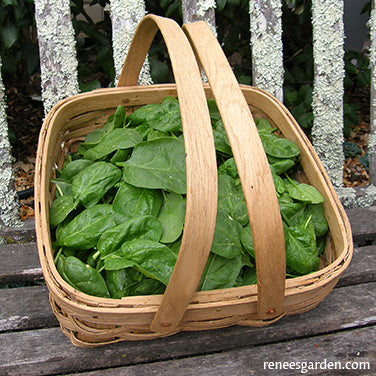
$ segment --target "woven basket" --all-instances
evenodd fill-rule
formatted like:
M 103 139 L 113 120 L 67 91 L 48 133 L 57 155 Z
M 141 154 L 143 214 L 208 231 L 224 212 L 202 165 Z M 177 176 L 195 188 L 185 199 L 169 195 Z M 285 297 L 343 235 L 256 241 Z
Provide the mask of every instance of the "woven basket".
M 349 263 L 352 255 L 352 238 L 348 219 L 313 148 L 293 118 L 282 104 L 269 94 L 253 87 L 238 85 L 229 65 L 214 36 L 204 22 L 185 25 L 182 29 L 172 20 L 150 15 L 140 23 L 127 56 L 117 88 L 102 89 L 68 98 L 55 105 L 45 119 L 40 135 L 37 156 L 35 184 L 36 216 L 36 228 L 39 256 L 50 298 L 51 305 L 63 331 L 75 345 L 83 347 L 97 346 L 124 340 L 154 339 L 186 330 L 202 330 L 237 325 L 261 326 L 269 324 L 286 315 L 296 314 L 312 309 L 328 295 Z M 54 185 L 49 183 L 56 168 L 61 168 L 68 153 L 76 150 L 79 144 L 89 132 L 105 123 L 109 115 L 114 113 L 118 105 L 123 105 L 129 113 L 146 104 L 159 102 L 168 95 L 178 97 L 181 110 L 186 156 L 187 182 L 187 210 L 182 243 L 177 261 L 164 295 L 127 297 L 122 299 L 97 298 L 77 291 L 63 280 L 55 268 L 49 223 L 49 208 L 54 196 Z M 319 270 L 308 275 L 285 280 L 285 253 L 282 223 L 271 173 L 252 117 L 263 117 L 280 130 L 281 136 L 294 141 L 300 149 L 302 170 L 298 178 L 315 186 L 324 197 L 324 210 L 329 226 L 328 240 Z M 215 98 L 233 150 L 244 192 L 254 239 L 258 281 L 257 285 L 202 292 L 196 290 L 210 250 L 214 232 L 217 206 L 217 171 L 211 123 L 206 101 L 210 98 Z M 155 34 L 160 29 L 170 55 L 176 84 L 136 86 L 138 75 Z M 203 67 L 210 83 L 202 85 L 197 59 Z

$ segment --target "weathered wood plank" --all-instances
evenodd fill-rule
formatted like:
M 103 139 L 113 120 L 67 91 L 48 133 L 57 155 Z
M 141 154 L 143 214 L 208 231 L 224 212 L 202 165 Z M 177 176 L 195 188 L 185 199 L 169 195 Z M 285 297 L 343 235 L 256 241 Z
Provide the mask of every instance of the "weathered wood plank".
M 341 277 L 336 287 L 372 282 L 376 282 L 376 245 L 364 247 L 354 249 L 352 261 Z
M 51 310 L 48 300 L 48 293 L 45 286 L 36 286 L 32 288 L 28 287 L 14 289 L 0 290 L 0 332 L 21 329 L 30 329 L 42 327 L 41 323 L 45 322 L 45 326 L 58 325 Z M 374 246 L 355 248 L 352 262 L 339 281 L 336 287 L 341 287 L 364 283 L 376 282 L 376 245 Z M 13 258 L 12 253 L 6 253 L 0 256 L 7 266 L 8 257 Z M 36 252 L 33 256 L 35 264 L 39 262 Z M 26 262 L 21 262 L 22 254 L 19 259 L 20 265 L 28 263 L 29 257 L 27 257 Z M 38 301 L 38 308 L 35 310 L 35 302 Z M 23 277 L 22 273 L 17 274 Z M 30 245 L 32 248 L 36 245 Z M 18 303 L 23 301 L 22 305 Z
M 0 332 L 40 328 L 44 328 L 58 326 L 58 322 L 52 311 L 49 301 L 47 287 L 45 286 L 34 286 L 30 287 L 26 287 L 0 290 Z
M 376 206 L 372 206 L 367 208 L 361 208 L 347 209 L 346 212 L 349 219 L 351 225 L 354 242 L 355 242 L 361 245 L 367 242 L 371 242 L 376 240 Z
M 36 237 L 35 234 L 35 223 L 34 219 L 29 219 L 22 222 L 22 227 L 4 227 L 0 228 L 0 240 L 4 243 L 12 244 L 16 243 L 35 242 Z
M 0 374 L 27 375 L 45 375 L 89 371 L 111 367 L 115 367 L 167 360 L 184 357 L 201 355 L 237 349 L 249 346 L 264 345 L 301 338 L 326 334 L 346 329 L 376 324 L 376 283 L 369 283 L 335 289 L 318 307 L 306 313 L 294 316 L 286 317 L 271 326 L 263 328 L 256 328 L 235 326 L 219 330 L 180 333 L 174 336 L 146 342 L 141 341 L 131 342 L 123 342 L 107 346 L 103 348 L 82 349 L 74 347 L 58 328 L 54 328 L 19 332 L 4 333 L 0 335 Z M 253 349 L 256 354 L 258 349 Z M 317 348 L 313 347 L 312 352 Z
M 186 358 L 155 363 L 138 365 L 71 375 L 72 376 L 147 376 L 156 375 L 173 376 L 180 375 L 189 376 L 204 375 L 208 376 L 235 375 L 239 376 L 262 375 L 272 376 L 305 374 L 314 375 L 374 375 L 374 364 L 376 353 L 376 349 L 373 341 L 376 335 L 376 326 L 370 327 L 311 338 L 307 338 L 264 346 L 248 348 L 210 355 Z
M 10 283 L 31 281 L 42 280 L 42 270 L 39 261 L 36 243 L 28 243 L 26 244 L 12 244 L 0 245 L 0 283 Z

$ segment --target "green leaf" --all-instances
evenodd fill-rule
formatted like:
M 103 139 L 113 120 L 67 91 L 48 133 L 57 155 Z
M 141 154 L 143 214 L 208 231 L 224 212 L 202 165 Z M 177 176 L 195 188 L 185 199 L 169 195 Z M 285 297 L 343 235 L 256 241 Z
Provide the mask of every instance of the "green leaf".
M 223 257 L 229 259 L 236 257 L 241 254 L 242 246 L 240 240 L 240 232 L 242 228 L 240 223 L 231 218 L 228 214 L 218 211 L 217 216 L 215 229 L 211 252 Z
M 110 163 L 102 162 L 96 162 L 84 169 L 75 176 L 72 181 L 72 190 L 74 199 L 81 202 L 86 208 L 91 207 L 98 203 L 108 190 L 116 184 L 121 178 L 121 171 L 117 167 Z
M 324 202 L 324 199 L 322 195 L 318 192 L 316 188 L 310 185 L 303 183 L 301 183 L 296 185 L 292 185 L 288 187 L 288 192 L 290 196 L 294 199 L 298 201 L 308 202 L 309 203 L 316 204 Z
M 199 286 L 199 290 L 204 291 L 212 290 L 217 289 L 221 289 L 233 287 L 237 278 L 242 267 L 242 261 L 241 254 L 231 259 L 225 258 L 220 256 L 216 254 L 210 253 L 209 257 L 202 275 Z
M 152 216 L 144 216 L 140 217 L 134 217 L 116 226 L 105 231 L 100 237 L 97 244 L 97 248 L 100 252 L 102 257 L 103 257 L 121 248 L 121 246 L 125 241 L 129 241 L 135 239 L 146 239 L 158 242 L 160 240 L 162 233 L 162 226 L 159 220 Z
M 139 188 L 131 185 L 122 181 L 113 202 L 113 211 L 120 214 L 125 218 L 129 219 L 135 216 L 140 216 L 151 215 L 156 217 L 160 210 L 163 201 L 163 197 L 161 192 L 157 190 L 153 190 L 145 188 Z
M 119 263 L 124 260 L 135 265 L 136 269 L 148 278 L 156 279 L 166 285 L 167 285 L 176 261 L 177 255 L 166 246 L 160 243 L 144 239 L 136 239 L 122 243 L 121 250 L 110 255 L 105 260 L 105 269 L 116 268 L 115 257 Z
M 57 240 L 53 246 L 62 246 L 73 249 L 89 249 L 95 247 L 99 238 L 103 232 L 110 228 L 114 227 L 116 224 L 111 205 L 107 204 L 99 204 L 85 210 L 79 214 L 67 224 L 63 226 L 61 230 L 56 232 Z
M 105 279 L 108 290 L 112 298 L 119 299 L 130 295 L 130 291 L 131 287 L 137 283 L 143 277 L 140 273 L 132 269 L 128 268 L 125 268 L 117 270 L 105 270 Z
M 253 238 L 250 226 L 248 225 L 241 230 L 240 235 L 241 244 L 242 244 L 244 248 L 250 256 L 254 259 L 255 259 L 255 254 L 254 247 Z
M 0 34 L 4 48 L 6 49 L 10 49 L 16 42 L 18 38 L 19 33 L 19 29 L 18 28 L 15 24 L 10 21 L 9 21 L 2 25 L 2 26 L 0 30 Z
M 84 158 L 90 160 L 99 160 L 105 157 L 115 151 L 119 149 L 127 149 L 133 147 L 142 141 L 142 137 L 140 135 L 136 130 L 132 129 L 116 128 L 104 135 L 102 139 L 92 148 L 91 148 L 84 153 Z
M 278 158 L 292 158 L 297 157 L 300 153 L 299 149 L 295 143 L 287 139 L 278 137 L 278 136 L 271 134 L 260 133 L 261 140 L 265 151 L 268 155 Z
M 242 188 L 240 183 L 237 184 L 235 180 L 231 176 L 227 175 L 218 175 L 218 209 L 227 214 L 233 219 L 239 222 L 244 227 L 248 222 L 248 215 L 247 208 L 245 202 Z
M 93 296 L 104 297 L 110 297 L 106 284 L 103 278 L 100 273 L 89 265 L 84 263 L 80 260 L 73 256 L 68 256 L 64 261 L 64 276 L 68 279 L 67 282 L 80 291 Z
M 171 243 L 178 239 L 182 233 L 185 219 L 186 199 L 183 198 L 182 195 L 172 192 L 165 195 L 163 204 L 159 213 L 158 218 L 162 226 L 162 235 L 160 241 L 163 243 Z
M 213 132 L 215 147 L 216 150 L 230 156 L 232 156 L 232 150 L 222 121 L 221 119 L 219 120 L 214 122 L 213 125 Z
M 97 80 L 92 80 L 94 81 L 86 82 L 86 83 L 81 81 L 79 82 L 79 86 L 80 92 L 89 92 L 97 89 L 101 87 L 101 85 L 99 81 Z
M 64 195 L 55 199 L 52 203 L 50 209 L 50 224 L 52 227 L 56 227 L 59 223 L 63 222 L 64 220 L 76 207 L 72 196 L 68 196 Z
M 312 233 L 302 226 L 287 227 L 284 223 L 284 231 L 286 250 L 286 263 L 288 270 L 290 270 L 301 275 L 307 274 L 313 271 L 317 270 L 320 261 L 317 255 L 316 241 Z
M 78 159 L 76 160 L 70 161 L 69 163 L 65 163 L 61 171 L 60 175 L 56 180 L 60 181 L 71 182 L 74 177 L 75 176 L 84 169 L 94 163 L 91 161 L 83 159 Z
M 225 162 L 218 167 L 218 174 L 220 175 L 222 174 L 231 176 L 234 179 L 238 179 L 239 177 L 238 171 L 235 162 L 234 158 L 233 157 L 228 159 Z
M 186 194 L 186 178 L 184 141 L 174 138 L 164 138 L 143 142 L 135 146 L 131 158 L 126 162 L 119 164 L 123 169 L 123 180 L 130 184 L 138 187 L 154 189 L 163 189 L 168 191 L 182 194 Z

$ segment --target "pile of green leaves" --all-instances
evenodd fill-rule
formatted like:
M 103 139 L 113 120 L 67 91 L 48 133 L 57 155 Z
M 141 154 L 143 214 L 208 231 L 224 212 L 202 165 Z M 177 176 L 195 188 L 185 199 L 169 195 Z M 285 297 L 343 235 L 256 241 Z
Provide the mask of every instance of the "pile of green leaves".
M 180 246 L 185 218 L 186 198 L 186 177 L 185 154 L 179 105 L 177 99 L 168 96 L 159 104 L 148 104 L 127 116 L 124 108 L 120 105 L 104 126 L 88 134 L 76 153 L 69 155 L 53 182 L 56 186 L 56 197 L 50 208 L 50 223 L 54 240 L 55 262 L 60 275 L 76 289 L 95 296 L 121 298 L 125 296 L 162 293 L 170 278 Z M 208 100 L 211 117 L 218 163 L 218 211 L 212 248 L 199 285 L 200 291 L 252 284 L 256 283 L 255 254 L 246 206 L 238 173 L 220 115 L 214 101 Z M 293 180 L 289 175 L 299 161 L 299 149 L 293 142 L 275 135 L 276 130 L 264 119 L 257 119 L 256 123 L 272 172 L 282 216 L 286 244 L 287 276 L 303 275 L 317 270 L 328 227 L 322 207 L 323 198 L 314 187 Z

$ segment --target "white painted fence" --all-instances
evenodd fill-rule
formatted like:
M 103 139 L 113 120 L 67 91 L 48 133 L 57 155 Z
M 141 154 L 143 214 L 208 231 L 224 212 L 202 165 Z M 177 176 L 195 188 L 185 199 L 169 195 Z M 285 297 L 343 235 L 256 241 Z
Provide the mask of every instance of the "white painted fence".
M 344 45 L 343 0 L 312 0 L 312 19 L 314 60 L 315 72 L 313 102 L 314 123 L 312 132 L 313 144 L 329 174 L 338 194 L 345 206 L 368 206 L 376 200 L 376 75 L 375 67 L 376 57 L 376 12 L 373 0 L 371 17 L 369 22 L 371 42 L 370 58 L 372 71 L 371 98 L 371 131 L 369 139 L 370 173 L 370 185 L 361 191 L 342 187 L 343 169 L 343 109 Z M 70 17 L 69 0 L 35 0 L 35 11 L 40 51 L 42 96 L 46 114 L 60 99 L 78 93 L 77 60 L 75 53 L 75 42 Z M 250 0 L 249 6 L 251 39 L 250 46 L 253 68 L 253 84 L 268 91 L 282 101 L 283 70 L 282 41 L 282 0 Z M 144 0 L 110 0 L 110 9 L 113 32 L 113 50 L 115 70 L 118 77 L 133 34 L 138 23 L 146 13 Z M 183 23 L 203 19 L 215 30 L 215 0 L 183 0 Z M 151 83 L 149 65 L 145 63 L 139 82 L 143 84 Z M 4 205 L 4 198 L 8 193 L 2 184 L 0 204 Z

